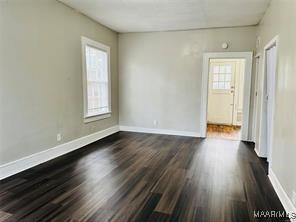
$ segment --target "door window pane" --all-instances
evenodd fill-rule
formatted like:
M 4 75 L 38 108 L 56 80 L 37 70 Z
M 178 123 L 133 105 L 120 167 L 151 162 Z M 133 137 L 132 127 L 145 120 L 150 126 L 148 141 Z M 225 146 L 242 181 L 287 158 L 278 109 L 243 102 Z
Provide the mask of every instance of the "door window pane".
M 231 89 L 232 69 L 231 65 L 217 65 L 213 67 L 213 73 L 212 88 L 216 90 L 220 89 L 221 90 L 229 90 Z
M 219 73 L 219 66 L 214 66 L 213 73 L 216 73 L 214 74 Z

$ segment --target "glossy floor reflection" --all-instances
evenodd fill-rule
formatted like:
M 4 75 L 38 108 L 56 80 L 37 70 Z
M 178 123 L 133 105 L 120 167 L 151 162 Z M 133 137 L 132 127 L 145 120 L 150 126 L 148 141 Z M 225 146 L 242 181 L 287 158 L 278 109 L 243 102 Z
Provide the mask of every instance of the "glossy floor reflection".
M 4 180 L 0 186 L 0 221 L 128 221 L 211 221 L 215 222 L 246 221 L 262 221 L 254 218 L 254 210 L 283 210 L 282 206 L 272 187 L 261 162 L 255 154 L 252 145 L 237 141 L 213 139 L 204 139 L 174 136 L 120 132 L 83 148 Z

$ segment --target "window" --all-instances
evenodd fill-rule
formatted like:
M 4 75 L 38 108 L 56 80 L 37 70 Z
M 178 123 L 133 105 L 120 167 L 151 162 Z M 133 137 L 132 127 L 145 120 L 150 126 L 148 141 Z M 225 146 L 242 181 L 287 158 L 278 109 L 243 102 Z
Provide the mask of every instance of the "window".
M 227 90 L 231 89 L 232 71 L 232 67 L 229 65 L 218 65 L 213 67 L 213 84 L 212 86 L 214 90 L 219 90 L 219 89 L 223 90 Z
M 84 104 L 84 114 L 85 122 L 95 121 L 96 120 L 109 117 L 111 116 L 110 74 L 110 48 L 107 46 L 97 42 L 84 37 L 82 37 L 83 75 L 83 82 Z

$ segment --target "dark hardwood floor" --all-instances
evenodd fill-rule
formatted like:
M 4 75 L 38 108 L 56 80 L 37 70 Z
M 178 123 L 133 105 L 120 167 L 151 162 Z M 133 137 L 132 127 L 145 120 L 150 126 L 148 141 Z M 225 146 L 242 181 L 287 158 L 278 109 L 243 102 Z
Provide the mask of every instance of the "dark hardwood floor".
M 255 154 L 253 147 L 249 144 L 237 141 L 213 139 L 203 139 L 173 136 L 120 132 L 68 154 L 1 181 L 0 188 L 0 221 L 121 221 L 183 221 L 243 222 L 248 221 L 283 221 L 287 219 L 275 218 L 254 218 L 254 211 L 284 210 L 269 181 L 262 164 Z

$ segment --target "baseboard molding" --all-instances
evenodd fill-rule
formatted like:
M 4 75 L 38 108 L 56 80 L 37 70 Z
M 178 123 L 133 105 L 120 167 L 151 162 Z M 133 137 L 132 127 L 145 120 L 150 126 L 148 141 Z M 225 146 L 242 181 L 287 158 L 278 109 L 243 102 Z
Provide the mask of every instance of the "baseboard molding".
M 258 157 L 261 158 L 268 158 L 266 156 L 261 154 L 256 146 L 255 146 L 254 150 Z
M 114 126 L 107 129 L 85 136 L 71 141 L 57 146 L 31 155 L 6 164 L 0 166 L 0 180 L 8 177 L 18 173 L 35 166 L 50 160 L 65 154 L 80 148 L 91 143 L 108 136 L 113 134 L 119 131 L 119 126 Z
M 257 148 L 255 146 L 254 150 L 258 157 L 261 157 Z
M 136 132 L 145 133 L 157 134 L 172 135 L 182 136 L 193 137 L 200 137 L 200 133 L 196 132 L 184 131 L 180 131 L 164 129 L 154 128 L 147 128 L 128 126 L 119 126 L 120 131 Z
M 268 176 L 273 186 L 273 187 L 277 194 L 286 212 L 291 214 L 292 213 L 296 214 L 296 207 L 295 207 L 285 191 L 282 186 L 275 174 L 271 168 L 269 168 L 269 174 Z M 295 219 L 293 220 L 292 219 L 294 218 L 290 218 L 291 220 L 292 221 L 296 221 Z

